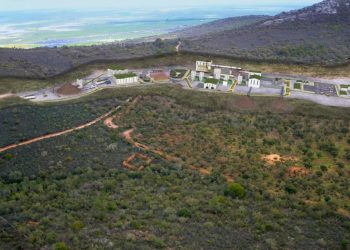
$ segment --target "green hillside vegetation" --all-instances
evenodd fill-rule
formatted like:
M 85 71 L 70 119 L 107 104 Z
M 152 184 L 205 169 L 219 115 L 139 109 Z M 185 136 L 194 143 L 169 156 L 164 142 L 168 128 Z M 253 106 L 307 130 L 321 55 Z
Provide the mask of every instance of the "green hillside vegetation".
M 59 105 L 37 106 L 19 105 L 0 110 L 1 138 L 8 133 L 5 144 L 18 142 L 20 132 L 26 138 L 50 131 L 57 131 L 86 122 L 121 103 L 122 108 L 113 122 L 119 125 L 119 129 L 110 129 L 101 122 L 86 129 L 0 153 L 0 213 L 3 229 L 0 233 L 0 249 L 117 249 L 253 249 L 348 249 L 350 234 L 350 195 L 348 185 L 350 174 L 350 112 L 346 109 L 325 107 L 303 101 L 272 98 L 255 98 L 182 90 L 175 86 L 159 85 L 155 86 L 105 90 L 76 101 Z M 138 159 L 146 168 L 142 171 L 124 169 L 121 164 L 134 153 L 143 153 L 152 159 L 152 163 L 142 163 L 142 159 Z M 131 135 L 134 140 L 173 157 L 170 161 L 158 153 L 138 149 L 125 140 L 121 133 L 132 128 L 136 129 Z M 286 157 L 285 161 L 270 164 L 261 157 L 270 153 Z M 134 104 L 124 102 L 128 97 L 140 96 Z M 302 168 L 304 172 L 293 175 L 293 167 Z M 23 126 L 28 120 L 28 111 L 32 114 L 29 126 Z

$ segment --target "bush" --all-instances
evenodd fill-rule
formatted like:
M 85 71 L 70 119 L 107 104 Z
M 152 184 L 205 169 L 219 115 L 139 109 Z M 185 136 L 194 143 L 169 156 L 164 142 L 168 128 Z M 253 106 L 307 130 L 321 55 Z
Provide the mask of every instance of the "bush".
M 180 209 L 177 214 L 180 218 L 181 217 L 190 218 L 192 215 L 190 211 L 188 209 L 184 208 L 182 209 Z
M 297 190 L 295 186 L 291 184 L 287 184 L 285 187 L 285 191 L 289 193 L 289 194 L 293 194 L 297 193 Z
M 58 242 L 60 243 L 56 243 L 54 246 L 54 249 L 57 250 L 68 250 L 68 248 L 65 243 L 61 242 Z
M 244 187 L 237 183 L 232 183 L 228 185 L 225 190 L 224 193 L 226 196 L 229 196 L 233 198 L 244 198 L 246 194 Z
M 73 222 L 72 226 L 71 226 L 74 231 L 79 231 L 84 228 L 84 223 L 82 221 L 78 220 L 77 220 Z
M 11 171 L 8 176 L 8 181 L 11 183 L 18 183 L 22 181 L 23 180 L 23 176 L 22 172 L 18 171 Z
M 9 153 L 6 153 L 3 157 L 4 159 L 9 160 L 10 160 L 14 157 L 13 154 Z

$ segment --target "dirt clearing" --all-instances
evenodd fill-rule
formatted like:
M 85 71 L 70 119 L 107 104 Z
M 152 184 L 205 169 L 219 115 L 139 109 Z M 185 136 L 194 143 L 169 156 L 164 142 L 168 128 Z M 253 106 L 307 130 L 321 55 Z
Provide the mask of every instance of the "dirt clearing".
M 278 154 L 272 154 L 268 155 L 264 155 L 260 158 L 269 164 L 270 165 L 274 165 L 279 162 L 293 161 L 297 161 L 298 159 L 297 157 L 291 156 L 282 156 Z

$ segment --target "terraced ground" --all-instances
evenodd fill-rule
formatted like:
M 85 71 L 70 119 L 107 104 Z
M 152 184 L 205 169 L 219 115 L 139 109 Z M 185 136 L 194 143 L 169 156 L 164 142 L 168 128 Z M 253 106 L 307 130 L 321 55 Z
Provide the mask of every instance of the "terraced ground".
M 348 249 L 350 234 L 350 196 L 348 182 L 350 175 L 350 114 L 347 109 L 323 107 L 302 101 L 271 98 L 252 98 L 182 90 L 168 85 L 103 91 L 72 103 L 44 106 L 18 106 L 0 109 L 1 133 L 10 135 L 0 145 L 17 143 L 19 130 L 23 135 L 39 134 L 52 126 L 54 132 L 95 119 L 120 103 L 122 108 L 104 120 L 81 130 L 0 153 L 0 239 L 0 249 L 24 248 L 83 249 L 150 249 L 161 248 L 184 249 L 239 249 L 243 248 L 278 249 Z M 22 126 L 28 119 L 27 112 L 32 114 L 29 126 Z M 136 102 L 124 102 L 129 96 Z M 15 114 L 16 119 L 2 119 Z M 54 110 L 58 115 L 52 116 Z

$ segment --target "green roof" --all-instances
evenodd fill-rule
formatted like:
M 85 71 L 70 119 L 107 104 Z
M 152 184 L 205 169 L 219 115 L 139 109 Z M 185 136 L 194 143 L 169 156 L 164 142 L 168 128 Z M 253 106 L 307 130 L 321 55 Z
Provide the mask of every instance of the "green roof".
M 205 78 L 205 83 L 218 84 L 219 82 L 219 80 L 212 78 L 207 78 L 206 80 Z
M 138 76 L 134 73 L 130 72 L 131 73 L 120 74 L 116 74 L 115 77 L 117 79 L 122 79 L 134 77 Z
M 258 75 L 252 75 L 251 74 L 250 79 L 257 79 L 261 80 L 262 78 L 262 76 Z

